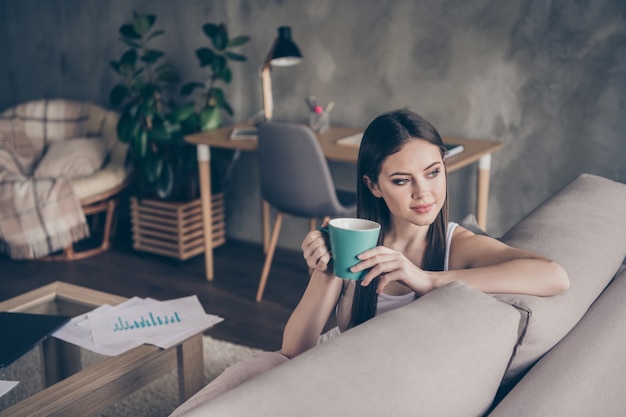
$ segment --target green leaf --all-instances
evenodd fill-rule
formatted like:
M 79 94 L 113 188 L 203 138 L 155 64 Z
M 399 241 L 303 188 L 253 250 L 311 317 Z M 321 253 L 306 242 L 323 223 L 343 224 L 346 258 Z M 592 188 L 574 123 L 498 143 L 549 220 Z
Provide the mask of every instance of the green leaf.
M 247 57 L 243 55 L 227 51 L 225 54 L 229 60 L 236 61 L 240 61 L 240 62 L 248 60 L 247 59 Z
M 231 39 L 228 43 L 228 48 L 233 48 L 242 45 L 246 43 L 250 40 L 249 36 L 240 35 L 242 36 L 237 36 Z
M 203 67 L 210 65 L 216 55 L 212 49 L 208 48 L 200 48 L 195 51 L 195 53 L 197 57 L 200 62 L 200 66 Z
M 132 77 L 137 77 L 142 73 L 144 72 L 145 68 L 146 67 L 142 67 L 140 68 L 134 72 L 133 71 Z
M 218 26 L 212 23 L 207 23 L 202 26 L 203 31 L 208 38 L 212 40 L 213 37 L 219 30 Z
M 148 183 L 152 184 L 157 181 L 158 177 L 160 176 L 163 169 L 163 156 L 158 152 L 149 151 L 146 155 L 143 162 L 143 172 L 145 176 Z
M 122 38 L 122 41 L 129 46 L 134 49 L 139 49 L 141 48 L 141 44 L 128 38 Z
M 227 84 L 229 84 L 231 82 L 232 78 L 232 74 L 231 70 L 227 67 L 225 67 L 220 75 L 220 78 Z
M 184 96 L 188 96 L 189 95 L 197 88 L 204 88 L 204 84 L 196 82 L 191 82 L 187 83 L 182 87 L 180 91 L 180 95 Z
M 217 31 L 212 35 L 211 39 L 214 46 L 217 50 L 221 51 L 225 50 L 228 44 L 228 36 L 227 31 L 225 25 L 220 24 Z
M 132 147 L 133 153 L 136 158 L 140 160 L 144 159 L 148 148 L 148 135 L 146 130 L 140 128 L 132 138 L 130 145 Z
M 163 124 L 159 124 L 157 125 L 155 124 L 152 129 L 148 132 L 148 137 L 150 140 L 159 141 L 167 141 L 170 139 L 170 135 L 165 125 Z
M 134 102 L 130 102 L 125 106 L 120 120 L 123 118 L 128 117 L 132 119 L 134 123 L 135 122 L 137 118 L 139 109 L 139 105 L 136 102 L 132 101 Z M 118 125 L 119 127 L 119 123 L 118 121 Z
M 154 95 L 158 90 L 155 85 L 150 84 L 138 83 L 136 86 L 137 97 L 136 98 L 138 106 L 138 113 L 144 111 L 144 108 L 150 108 L 154 107 L 155 103 Z
M 124 112 L 120 117 L 117 124 L 116 129 L 119 140 L 123 143 L 130 143 L 134 136 L 137 129 L 137 124 L 135 120 L 131 117 L 131 111 L 127 112 Z
M 122 75 L 120 71 L 120 64 L 116 61 L 110 61 L 109 65 L 117 74 Z
M 199 132 L 201 130 L 200 125 L 200 120 L 198 114 L 194 113 L 189 117 L 181 122 L 181 126 L 183 135 Z
M 151 64 L 153 64 L 159 59 L 165 55 L 164 52 L 158 50 L 150 49 L 151 50 L 146 50 L 145 54 L 140 58 L 142 61 Z
M 135 32 L 141 36 L 143 36 L 149 32 L 156 20 L 156 15 L 138 15 L 133 22 L 133 28 Z
M 133 67 L 136 63 L 137 59 L 137 53 L 135 50 L 131 49 L 125 52 L 120 59 L 120 65 L 129 65 Z
M 211 67 L 213 71 L 216 75 L 221 76 L 222 73 L 227 64 L 226 58 L 220 55 L 216 55 L 214 59 L 212 60 Z
M 234 112 L 232 108 L 228 102 L 224 99 L 223 103 L 222 104 L 222 108 L 231 116 L 235 115 L 234 114 Z
M 194 113 L 195 109 L 195 103 L 191 102 L 177 107 L 172 110 L 172 111 L 168 116 L 168 120 L 173 123 L 180 123 L 184 120 L 190 117 Z
M 135 30 L 133 25 L 129 24 L 123 24 L 119 29 L 119 33 L 124 37 L 132 39 L 139 39 L 142 37 Z
M 216 129 L 220 126 L 221 122 L 221 117 L 218 108 L 214 107 L 209 107 L 202 110 L 199 115 L 200 119 L 200 126 L 202 131 L 206 131 Z
M 163 30 L 156 30 L 150 34 L 146 39 L 146 41 L 148 41 L 159 36 L 163 35 L 166 32 Z
M 112 106 L 116 108 L 120 105 L 129 94 L 128 88 L 124 85 L 118 83 L 111 91 L 109 96 L 109 100 Z
M 169 128 L 168 130 L 170 134 L 170 141 L 176 142 L 184 140 L 183 135 L 183 131 L 182 127 L 180 123 L 175 123 L 177 124 L 169 124 Z
M 160 175 L 153 185 L 154 185 L 154 190 L 157 196 L 162 199 L 167 199 L 172 193 L 174 187 L 175 179 L 175 175 L 174 170 L 170 162 L 164 162 Z

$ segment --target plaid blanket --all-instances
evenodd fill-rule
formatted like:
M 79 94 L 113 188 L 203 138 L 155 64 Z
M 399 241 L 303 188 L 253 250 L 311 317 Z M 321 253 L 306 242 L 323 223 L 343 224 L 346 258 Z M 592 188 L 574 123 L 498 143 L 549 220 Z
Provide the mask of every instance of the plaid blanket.
M 64 248 L 77 241 L 89 237 L 89 230 L 79 200 L 75 197 L 69 178 L 33 178 L 32 173 L 48 142 L 74 136 L 80 128 L 84 110 L 80 105 L 60 106 L 48 101 L 38 101 L 11 109 L 0 114 L 0 250 L 15 259 L 33 259 L 43 257 Z

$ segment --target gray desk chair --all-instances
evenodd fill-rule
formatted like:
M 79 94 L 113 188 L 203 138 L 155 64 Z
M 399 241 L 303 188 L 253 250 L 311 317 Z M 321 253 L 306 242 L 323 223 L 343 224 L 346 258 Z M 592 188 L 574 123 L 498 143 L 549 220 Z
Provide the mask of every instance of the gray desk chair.
M 281 228 L 283 214 L 310 219 L 310 231 L 316 227 L 316 218 L 331 217 L 354 217 L 356 213 L 356 193 L 337 190 L 334 185 L 327 162 L 315 134 L 305 125 L 281 122 L 263 122 L 257 127 L 260 188 L 262 198 L 278 211 L 267 251 L 256 298 L 257 302 L 261 302 Z

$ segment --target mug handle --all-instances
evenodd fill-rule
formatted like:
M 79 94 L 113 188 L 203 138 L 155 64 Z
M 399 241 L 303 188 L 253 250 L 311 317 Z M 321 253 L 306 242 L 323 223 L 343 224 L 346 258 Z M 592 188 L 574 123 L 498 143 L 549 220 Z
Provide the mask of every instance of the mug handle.
M 330 238 L 329 234 L 329 227 L 327 226 L 322 226 L 317 228 L 317 230 L 321 231 L 323 233 L 327 234 L 329 238 Z M 330 246 L 330 239 L 328 240 L 326 241 L 327 243 L 328 250 L 330 257 L 332 263 L 333 256 L 332 255 L 332 250 Z

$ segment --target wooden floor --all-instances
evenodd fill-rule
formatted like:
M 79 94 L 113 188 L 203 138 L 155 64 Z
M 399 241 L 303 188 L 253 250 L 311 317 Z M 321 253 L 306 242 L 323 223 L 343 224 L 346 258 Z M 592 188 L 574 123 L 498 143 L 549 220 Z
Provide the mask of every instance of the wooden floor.
M 4 300 L 57 280 L 63 281 L 127 297 L 136 296 L 165 300 L 196 294 L 207 312 L 225 318 L 223 322 L 206 331 L 207 335 L 222 340 L 266 350 L 280 349 L 283 328 L 291 312 L 299 300 L 308 281 L 306 264 L 299 251 L 277 249 L 263 300 L 257 304 L 255 297 L 264 258 L 261 246 L 243 242 L 229 241 L 214 251 L 215 263 L 215 278 L 211 283 L 204 278 L 204 256 L 200 255 L 184 262 L 132 250 L 129 236 L 119 236 L 114 242 L 113 248 L 107 252 L 88 259 L 70 262 L 12 261 L 5 255 L 0 255 L 0 300 Z

